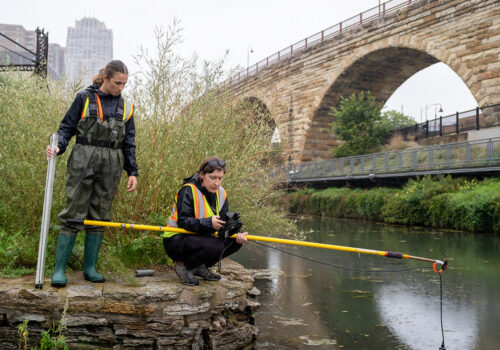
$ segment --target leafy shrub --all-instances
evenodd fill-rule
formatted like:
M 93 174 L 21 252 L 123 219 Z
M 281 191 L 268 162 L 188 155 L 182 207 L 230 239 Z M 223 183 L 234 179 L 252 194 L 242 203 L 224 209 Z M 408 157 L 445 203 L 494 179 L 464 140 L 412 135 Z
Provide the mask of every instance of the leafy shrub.
M 290 206 L 291 210 L 297 212 L 304 211 L 332 217 L 338 217 L 357 218 L 382 221 L 396 224 L 430 226 L 460 229 L 468 231 L 500 232 L 500 178 L 494 178 L 481 181 L 461 178 L 453 179 L 449 176 L 441 176 L 433 177 L 427 176 L 420 179 L 408 181 L 401 189 L 385 188 L 380 187 L 371 189 L 329 188 L 324 190 L 311 190 L 299 191 L 293 194 L 293 202 L 302 204 Z

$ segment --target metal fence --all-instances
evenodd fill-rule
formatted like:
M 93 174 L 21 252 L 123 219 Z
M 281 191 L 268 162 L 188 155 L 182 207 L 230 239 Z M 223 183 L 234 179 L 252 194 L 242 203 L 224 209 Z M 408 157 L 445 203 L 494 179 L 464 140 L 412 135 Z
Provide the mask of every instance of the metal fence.
M 291 45 L 267 57 L 253 65 L 248 67 L 231 78 L 230 81 L 235 82 L 245 79 L 263 69 L 268 67 L 273 64 L 294 54 L 321 43 L 358 26 L 364 25 L 389 15 L 421 0 L 390 0 L 379 5 L 332 26 Z
M 456 112 L 455 114 L 444 116 L 421 123 L 395 130 L 385 138 L 389 139 L 395 134 L 400 134 L 407 138 L 419 139 L 458 133 L 469 130 L 478 130 L 482 128 L 487 128 L 495 126 L 500 126 L 500 104 L 495 104 L 474 109 L 462 112 Z
M 285 174 L 286 182 L 312 181 L 320 179 L 344 178 L 348 179 L 355 176 L 374 177 L 381 174 L 399 174 L 404 173 L 417 175 L 422 172 L 434 170 L 442 170 L 446 172 L 452 169 L 471 169 L 481 167 L 500 167 L 500 137 L 483 140 L 437 145 L 419 148 L 349 157 L 340 158 L 287 165 L 281 168 L 281 172 Z
M 477 130 L 496 126 L 500 126 L 500 104 L 480 107 L 463 112 L 459 112 L 427 121 L 421 123 L 395 130 L 385 138 L 390 139 L 393 135 L 398 134 L 403 135 L 405 139 L 412 138 L 416 140 L 436 136 L 441 136 L 449 134 L 457 134 L 463 131 L 472 130 Z

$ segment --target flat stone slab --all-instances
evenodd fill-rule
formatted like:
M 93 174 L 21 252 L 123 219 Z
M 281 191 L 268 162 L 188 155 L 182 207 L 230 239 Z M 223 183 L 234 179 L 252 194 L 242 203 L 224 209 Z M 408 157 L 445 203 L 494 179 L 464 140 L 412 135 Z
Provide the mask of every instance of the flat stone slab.
M 50 286 L 50 279 L 45 279 L 43 289 L 35 289 L 33 275 L 17 279 L 0 279 L 0 331 L 1 349 L 18 349 L 19 339 L 16 326 L 28 319 L 29 340 L 32 346 L 39 345 L 40 333 L 51 328 L 53 323 L 64 322 L 66 329 L 62 332 L 69 347 L 123 349 L 130 348 L 151 349 L 172 348 L 201 349 L 205 346 L 220 349 L 236 349 L 252 345 L 259 331 L 253 324 L 252 312 L 259 304 L 250 298 L 255 294 L 246 292 L 253 289 L 253 273 L 237 263 L 226 258 L 222 263 L 222 279 L 216 282 L 200 280 L 200 286 L 185 286 L 180 283 L 173 270 L 165 268 L 158 269 L 153 276 L 130 278 L 127 283 L 110 281 L 95 284 L 84 280 L 81 271 L 68 276 L 68 285 L 64 288 L 54 288 Z

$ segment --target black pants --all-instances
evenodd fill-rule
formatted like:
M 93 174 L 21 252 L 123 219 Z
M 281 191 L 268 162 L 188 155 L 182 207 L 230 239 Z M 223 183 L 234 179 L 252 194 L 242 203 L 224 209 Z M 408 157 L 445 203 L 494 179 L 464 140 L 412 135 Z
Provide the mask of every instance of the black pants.
M 177 234 L 169 238 L 163 238 L 163 244 L 167 255 L 173 260 L 177 262 L 183 262 L 187 269 L 191 269 L 204 263 L 208 267 L 215 265 L 218 261 L 232 254 L 240 249 L 242 245 L 237 243 L 234 239 L 223 240 L 212 236 L 184 234 Z

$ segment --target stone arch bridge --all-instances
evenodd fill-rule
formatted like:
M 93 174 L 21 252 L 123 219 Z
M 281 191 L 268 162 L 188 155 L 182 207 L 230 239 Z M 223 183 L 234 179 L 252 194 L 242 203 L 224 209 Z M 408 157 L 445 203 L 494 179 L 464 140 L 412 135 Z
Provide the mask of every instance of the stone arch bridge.
M 241 98 L 257 99 L 267 107 L 279 130 L 285 157 L 294 163 L 329 158 L 336 141 L 326 130 L 332 118 L 329 114 L 330 108 L 338 103 L 340 96 L 346 96 L 360 90 L 370 90 L 378 101 L 384 103 L 401 84 L 415 73 L 435 63 L 444 62 L 464 81 L 480 106 L 500 103 L 500 0 L 392 0 L 297 43 L 259 62 L 232 79 L 232 90 Z

